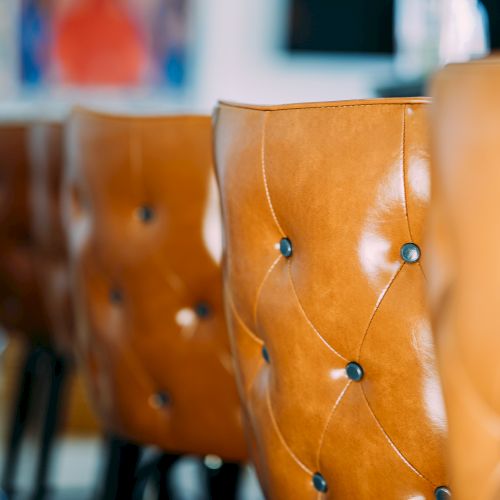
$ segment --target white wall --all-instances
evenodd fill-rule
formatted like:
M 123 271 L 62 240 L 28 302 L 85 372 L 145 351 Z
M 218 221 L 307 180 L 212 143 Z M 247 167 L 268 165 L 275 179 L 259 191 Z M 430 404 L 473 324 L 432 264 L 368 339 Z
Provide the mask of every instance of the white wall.
M 279 46 L 286 24 L 286 0 L 191 0 L 194 9 L 191 21 L 191 36 L 193 41 L 194 57 L 191 73 L 196 83 L 192 94 L 198 105 L 204 108 L 210 107 L 219 98 L 254 103 L 275 103 L 299 101 L 326 100 L 367 97 L 373 96 L 375 85 L 388 80 L 392 73 L 392 61 L 389 57 L 370 58 L 298 55 L 293 57 L 281 50 Z

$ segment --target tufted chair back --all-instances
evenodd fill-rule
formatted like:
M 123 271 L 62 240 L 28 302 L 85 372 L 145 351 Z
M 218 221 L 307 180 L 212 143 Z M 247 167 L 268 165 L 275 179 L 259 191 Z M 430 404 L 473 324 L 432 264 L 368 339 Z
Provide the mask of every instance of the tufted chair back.
M 29 166 L 27 142 L 28 138 L 28 126 L 23 123 L 4 123 L 0 123 L 0 324 L 9 332 L 21 332 L 33 339 L 46 340 L 48 330 L 46 314 L 42 305 L 35 267 L 34 248 L 30 225 Z
M 223 313 L 220 270 L 220 220 L 216 186 L 212 171 L 210 117 L 137 117 L 113 116 L 77 108 L 70 118 L 66 134 L 65 227 L 68 235 L 71 273 L 75 289 L 78 352 L 85 370 L 94 404 L 107 430 L 137 442 L 157 445 L 172 452 L 201 454 L 214 453 L 227 460 L 242 459 L 245 453 L 238 400 Z
M 500 325 L 498 298 L 500 283 L 500 266 L 496 252 L 499 244 L 498 225 L 500 206 L 500 97 L 498 93 L 500 82 L 500 60 L 492 58 L 472 63 L 448 66 L 438 74 L 432 85 L 433 191 L 428 250 L 432 258 L 429 275 L 429 293 L 435 327 L 436 344 L 449 422 L 451 480 L 455 498 L 462 500 L 491 500 L 500 498 L 500 403 L 498 383 L 500 379 Z
M 43 303 L 49 317 L 54 344 L 61 352 L 69 353 L 73 350 L 72 339 L 73 323 L 69 292 L 69 277 L 67 259 L 66 241 L 62 229 L 60 200 L 62 176 L 62 147 L 63 125 L 57 122 L 37 122 L 30 127 L 28 143 L 31 169 L 30 194 L 31 218 L 34 243 L 36 251 L 36 268 L 43 291 L 42 297 Z
M 450 497 L 443 463 L 446 424 L 434 357 L 432 335 L 424 299 L 425 274 L 420 247 L 429 194 L 429 160 L 425 99 L 392 99 L 264 107 L 221 104 L 216 113 L 215 155 L 225 223 L 225 294 L 240 394 L 246 405 L 246 422 L 253 456 L 264 491 L 269 499 L 353 498 L 357 500 L 444 499 Z

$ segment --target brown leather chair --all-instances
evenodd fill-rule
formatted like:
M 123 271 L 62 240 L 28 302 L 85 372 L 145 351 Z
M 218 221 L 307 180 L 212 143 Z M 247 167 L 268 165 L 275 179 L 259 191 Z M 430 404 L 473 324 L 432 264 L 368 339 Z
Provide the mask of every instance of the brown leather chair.
M 500 376 L 500 333 L 499 302 L 500 270 L 496 252 L 498 245 L 498 226 L 500 207 L 500 96 L 498 90 L 500 83 L 500 59 L 492 58 L 472 63 L 448 66 L 438 74 L 432 85 L 433 192 L 427 252 L 432 256 L 429 268 L 429 293 L 433 314 L 438 358 L 449 422 L 449 456 L 451 480 L 455 498 L 461 500 L 491 500 L 500 498 L 500 402 L 497 382 Z
M 239 406 L 223 313 L 219 260 L 220 244 L 220 220 L 216 186 L 212 171 L 210 118 L 194 116 L 174 117 L 141 117 L 108 115 L 77 108 L 69 119 L 66 140 L 66 163 L 64 212 L 77 317 L 77 347 L 94 405 L 107 432 L 134 442 L 155 445 L 172 453 L 215 454 L 228 461 L 237 461 L 246 457 Z
M 27 142 L 27 123 L 1 123 L 0 129 L 0 209 L 0 321 L 4 329 L 11 333 L 21 333 L 37 341 L 46 342 L 49 330 L 46 314 L 40 300 L 41 296 L 35 271 L 33 239 L 31 235 L 29 193 L 29 166 Z
M 37 122 L 30 127 L 29 144 L 31 171 L 31 219 L 34 242 L 36 251 L 35 256 L 39 280 L 43 287 L 42 302 L 49 318 L 54 343 L 62 352 L 72 352 L 71 334 L 73 327 L 71 319 L 71 309 L 69 299 L 69 276 L 67 270 L 67 256 L 66 243 L 62 228 L 60 201 L 60 193 L 62 178 L 62 145 L 63 125 L 59 122 Z
M 62 122 L 46 122 L 38 121 L 29 128 L 29 147 L 31 171 L 30 187 L 31 217 L 32 231 L 35 249 L 36 269 L 41 289 L 43 286 L 42 303 L 50 321 L 52 342 L 61 353 L 72 353 L 73 347 L 72 333 L 74 328 L 69 292 L 69 279 L 66 240 L 63 232 L 60 202 L 63 164 L 62 152 L 63 126 Z
M 425 303 L 425 255 L 421 255 L 422 230 L 429 197 L 429 155 L 426 122 L 427 100 L 415 98 L 340 102 L 261 107 L 221 103 L 216 112 L 215 153 L 225 224 L 225 293 L 240 394 L 246 405 L 246 424 L 260 481 L 268 499 L 353 498 L 357 500 L 418 498 L 449 499 L 448 479 L 443 462 L 446 434 L 446 423 L 434 357 L 432 335 Z
M 41 495 L 45 490 L 52 446 L 57 428 L 61 396 L 66 368 L 65 358 L 53 349 L 53 341 L 50 322 L 42 298 L 44 294 L 44 284 L 39 278 L 40 263 L 37 259 L 38 248 L 31 228 L 32 200 L 30 195 L 32 183 L 29 154 L 30 142 L 29 122 L 13 122 L 0 124 L 0 324 L 9 334 L 21 336 L 26 345 L 25 358 L 22 363 L 8 436 L 7 449 L 2 479 L 2 490 L 9 495 L 14 494 L 14 480 L 16 473 L 21 442 L 26 432 L 27 422 L 36 414 L 42 423 L 35 480 L 33 487 L 34 493 Z M 40 400 L 38 395 L 47 393 L 47 401 Z

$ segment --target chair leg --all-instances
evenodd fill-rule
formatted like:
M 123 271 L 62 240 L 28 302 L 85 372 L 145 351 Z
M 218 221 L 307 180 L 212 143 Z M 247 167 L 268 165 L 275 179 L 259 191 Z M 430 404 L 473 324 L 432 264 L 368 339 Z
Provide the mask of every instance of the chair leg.
M 235 500 L 237 496 L 237 492 L 241 470 L 241 466 L 236 463 L 228 463 L 224 462 L 219 469 L 212 469 L 205 467 L 208 478 L 209 496 L 210 500 Z
M 173 466 L 179 458 L 179 455 L 168 454 L 164 454 L 160 459 L 157 466 L 158 478 L 158 500 L 170 500 L 174 498 L 171 483 L 171 471 Z
M 112 436 L 108 439 L 108 460 L 102 490 L 99 496 L 100 500 L 133 500 L 136 481 L 137 470 L 141 453 L 141 447 L 120 438 Z
M 35 373 L 38 360 L 42 353 L 41 349 L 35 346 L 30 346 L 27 351 L 19 375 L 17 393 L 10 424 L 4 468 L 2 474 L 2 489 L 4 494 L 10 499 L 14 494 L 15 486 L 15 482 L 21 446 L 25 431 L 31 404 L 35 379 Z
M 64 406 L 64 392 L 70 371 L 70 364 L 66 358 L 51 351 L 46 351 L 49 361 L 49 384 L 46 410 L 43 419 L 40 446 L 37 465 L 34 489 L 33 500 L 43 500 L 47 493 L 47 482 L 50 469 L 52 451 L 61 418 L 62 410 Z

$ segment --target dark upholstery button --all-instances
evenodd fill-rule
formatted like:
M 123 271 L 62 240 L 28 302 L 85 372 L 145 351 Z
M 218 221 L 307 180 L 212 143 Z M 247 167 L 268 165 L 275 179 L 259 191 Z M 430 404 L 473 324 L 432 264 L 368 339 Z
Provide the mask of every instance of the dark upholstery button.
M 123 301 L 123 294 L 121 290 L 116 288 L 112 288 L 109 293 L 109 299 L 111 303 L 116 304 L 121 304 Z
M 282 238 L 280 241 L 280 251 L 283 256 L 287 258 L 291 256 L 293 251 L 292 245 L 291 241 L 287 238 Z
M 162 391 L 158 391 L 150 396 L 149 401 L 150 404 L 153 408 L 158 409 L 166 407 L 170 402 L 170 398 L 168 394 L 166 392 Z
M 359 381 L 363 378 L 364 374 L 363 368 L 357 363 L 355 362 L 351 362 L 346 365 L 346 371 L 347 375 L 351 380 L 355 381 Z
M 195 305 L 195 311 L 196 315 L 200 318 L 206 318 L 210 315 L 211 311 L 210 307 L 207 303 L 203 302 L 200 302 Z
M 445 486 L 440 486 L 435 489 L 435 499 L 438 500 L 447 500 L 451 499 L 451 491 Z
M 316 472 L 313 476 L 313 484 L 316 490 L 323 493 L 327 492 L 328 488 L 327 482 L 326 481 L 322 475 L 318 472 Z
M 270 358 L 269 353 L 266 347 L 264 345 L 262 348 L 262 355 L 266 363 L 270 363 Z
M 421 253 L 420 249 L 417 244 L 411 243 L 405 243 L 401 248 L 400 253 L 401 257 L 405 262 L 409 263 L 413 263 L 417 262 L 420 258 Z
M 154 211 L 152 207 L 147 205 L 144 205 L 138 208 L 138 215 L 141 221 L 145 223 L 147 223 L 153 220 L 154 216 Z

